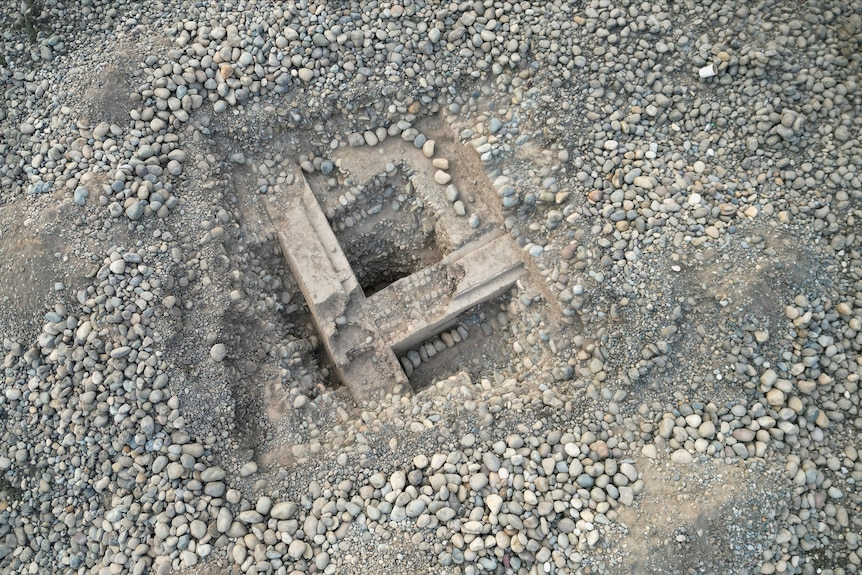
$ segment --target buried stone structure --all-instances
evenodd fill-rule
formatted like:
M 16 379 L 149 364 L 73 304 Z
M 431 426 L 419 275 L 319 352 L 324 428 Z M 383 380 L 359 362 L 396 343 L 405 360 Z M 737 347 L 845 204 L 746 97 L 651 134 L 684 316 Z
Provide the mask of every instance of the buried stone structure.
M 360 401 L 409 383 L 398 356 L 457 323 L 460 313 L 505 293 L 526 271 L 523 259 L 511 238 L 495 225 L 478 226 L 476 215 L 469 220 L 450 210 L 440 185 L 414 172 L 408 177 L 406 164 L 398 174 L 391 163 L 374 185 L 358 192 L 363 205 L 345 209 L 343 199 L 338 211 L 322 206 L 301 170 L 295 170 L 295 180 L 265 199 L 266 208 L 279 237 L 281 248 L 306 300 L 321 339 L 337 373 L 354 398 Z M 404 177 L 410 198 L 395 188 L 399 175 Z

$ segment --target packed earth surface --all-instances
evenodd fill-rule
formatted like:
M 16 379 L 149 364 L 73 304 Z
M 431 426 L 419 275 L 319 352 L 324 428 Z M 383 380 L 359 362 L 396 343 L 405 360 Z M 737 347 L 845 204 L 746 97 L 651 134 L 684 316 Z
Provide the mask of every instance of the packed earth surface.
M 25 0 L 0 3 L 0 327 L 3 379 L 0 395 L 0 572 L 86 574 L 776 574 L 841 575 L 862 572 L 862 412 L 862 1 L 696 0 L 248 1 Z M 379 382 L 385 392 L 359 398 L 340 380 L 266 208 L 267 201 L 306 180 L 368 295 L 426 268 L 455 248 L 434 223 L 452 217 L 469 233 L 495 231 L 515 245 L 525 272 L 508 290 L 470 309 L 425 342 L 395 352 L 410 383 Z

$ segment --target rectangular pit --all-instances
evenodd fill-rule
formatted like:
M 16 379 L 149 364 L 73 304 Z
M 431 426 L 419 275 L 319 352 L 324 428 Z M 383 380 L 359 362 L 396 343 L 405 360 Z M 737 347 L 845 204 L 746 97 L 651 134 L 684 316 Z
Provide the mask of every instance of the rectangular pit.
M 408 349 L 397 347 L 393 349 L 413 389 L 417 391 L 462 371 L 466 371 L 474 381 L 511 370 L 511 350 L 507 331 L 508 317 L 506 312 L 511 295 L 507 293 L 499 297 L 486 301 L 463 312 L 448 326 L 419 344 Z
M 378 155 L 362 149 L 343 150 L 349 155 L 328 163 L 325 175 L 322 171 L 307 175 L 297 168 L 291 181 L 263 199 L 277 231 L 282 249 L 308 303 L 321 340 L 339 376 L 356 399 L 364 399 L 398 386 L 408 387 L 410 383 L 395 352 L 411 349 L 460 321 L 462 329 L 488 327 L 488 322 L 471 323 L 471 310 L 502 305 L 498 301 L 526 271 L 521 255 L 511 238 L 492 222 L 472 224 L 462 208 L 454 211 L 449 189 L 437 183 L 422 152 L 407 145 L 399 161 L 386 163 L 374 172 L 371 159 L 379 163 Z M 457 370 L 448 368 L 468 360 L 464 354 L 483 339 L 477 331 L 470 344 L 440 349 L 441 360 L 428 364 L 418 377 L 446 377 Z M 463 197 L 476 211 L 487 214 L 480 199 L 467 190 Z M 500 346 L 482 359 L 508 357 L 508 350 Z M 357 185 L 348 165 L 370 175 Z M 446 364 L 445 356 L 452 355 L 452 364 Z M 392 142 L 390 148 L 404 143 Z

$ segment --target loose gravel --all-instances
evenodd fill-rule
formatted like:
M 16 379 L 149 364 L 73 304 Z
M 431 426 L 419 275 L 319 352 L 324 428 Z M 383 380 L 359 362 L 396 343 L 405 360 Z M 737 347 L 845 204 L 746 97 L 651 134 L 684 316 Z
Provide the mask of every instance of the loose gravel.
M 25 0 L 0 6 L 0 242 L 4 379 L 0 403 L 0 568 L 5 573 L 607 573 L 727 573 L 833 575 L 861 572 L 860 374 L 862 370 L 862 91 L 862 5 L 858 1 L 792 2 L 436 2 L 174 2 Z M 424 152 L 448 208 L 476 229 L 485 224 L 470 208 L 473 181 L 456 181 L 453 168 L 473 153 L 482 167 L 506 230 L 522 250 L 538 289 L 520 284 L 497 312 L 476 321 L 511 351 L 505 362 L 488 357 L 419 392 L 400 388 L 377 400 L 355 405 L 332 373 L 259 199 L 303 174 L 333 182 L 334 203 L 355 211 L 362 184 L 341 173 L 331 153 L 350 148 L 372 155 L 393 138 Z M 401 358 L 409 371 L 465 338 L 456 327 Z M 55 260 L 37 290 L 29 279 L 49 257 Z

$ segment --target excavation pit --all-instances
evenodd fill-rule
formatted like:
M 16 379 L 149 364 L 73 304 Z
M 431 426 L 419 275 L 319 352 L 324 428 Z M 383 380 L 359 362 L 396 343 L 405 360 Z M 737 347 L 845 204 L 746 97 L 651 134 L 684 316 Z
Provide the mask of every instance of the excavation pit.
M 497 298 L 491 299 L 461 313 L 454 322 L 423 342 L 409 349 L 399 348 L 393 349 L 415 392 L 462 371 L 467 373 L 473 381 L 493 378 L 493 374 L 512 370 L 511 354 L 507 334 L 509 319 L 507 312 L 511 298 L 511 291 Z
M 426 213 L 422 203 L 411 191 L 411 186 L 399 171 L 392 174 L 383 174 L 373 179 L 365 189 L 351 195 L 352 202 L 347 209 L 329 211 L 333 230 L 366 297 L 370 296 L 387 287 L 396 281 L 419 271 L 440 261 L 443 255 L 436 236 L 436 218 Z
M 369 232 L 348 234 L 344 241 L 345 253 L 353 268 L 365 296 L 369 297 L 395 282 L 416 272 L 440 260 L 440 255 L 432 236 L 420 242 L 413 242 L 399 238 L 399 231 L 391 228 L 378 232 Z
M 503 230 L 491 221 L 481 225 L 454 209 L 445 187 L 436 182 L 432 171 L 420 165 L 429 161 L 418 151 L 405 148 L 402 160 L 375 166 L 369 161 L 355 167 L 355 172 L 375 170 L 352 181 L 352 170 L 346 169 L 325 180 L 313 175 L 308 178 L 297 168 L 292 182 L 266 197 L 265 206 L 279 237 L 282 250 L 302 290 L 319 335 L 339 377 L 358 401 L 398 387 L 409 388 L 411 383 L 396 353 L 417 348 L 458 323 L 462 313 L 502 297 L 526 271 L 520 250 Z M 471 206 L 484 216 L 492 212 L 471 194 Z M 374 153 L 368 159 L 380 160 Z

